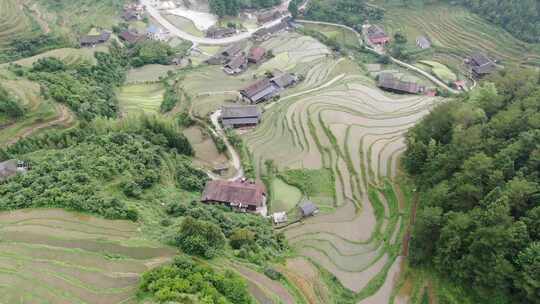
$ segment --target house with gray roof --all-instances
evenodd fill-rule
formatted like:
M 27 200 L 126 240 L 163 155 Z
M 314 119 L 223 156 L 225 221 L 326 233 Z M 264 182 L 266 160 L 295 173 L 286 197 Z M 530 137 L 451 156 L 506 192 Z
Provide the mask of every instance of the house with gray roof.
M 253 105 L 224 105 L 222 108 L 221 117 L 220 117 L 222 124 L 225 128 L 230 128 L 249 127 L 256 126 L 260 122 L 261 118 L 261 112 L 257 106 Z
M 431 47 L 431 43 L 429 39 L 425 36 L 419 36 L 418 38 L 417 36 L 416 43 L 417 47 L 421 49 L 427 49 Z
M 305 200 L 301 202 L 298 207 L 302 217 L 307 217 L 316 215 L 319 211 L 319 209 L 313 202 L 306 200 Z

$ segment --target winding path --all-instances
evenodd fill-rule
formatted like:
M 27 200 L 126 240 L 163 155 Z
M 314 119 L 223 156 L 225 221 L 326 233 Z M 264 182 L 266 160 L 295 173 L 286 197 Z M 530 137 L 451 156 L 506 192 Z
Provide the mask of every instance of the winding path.
M 213 132 L 215 136 L 222 138 L 228 150 L 231 157 L 231 161 L 237 173 L 232 177 L 227 180 L 234 181 L 239 179 L 243 177 L 244 173 L 243 169 L 241 165 L 241 161 L 238 153 L 230 143 L 228 140 L 226 135 L 224 131 L 221 127 L 219 123 L 219 118 L 221 115 L 221 110 L 218 110 L 211 114 L 210 118 L 213 125 L 214 129 L 210 128 L 211 132 Z M 210 178 L 215 180 L 222 179 L 218 176 L 210 172 L 207 172 Z

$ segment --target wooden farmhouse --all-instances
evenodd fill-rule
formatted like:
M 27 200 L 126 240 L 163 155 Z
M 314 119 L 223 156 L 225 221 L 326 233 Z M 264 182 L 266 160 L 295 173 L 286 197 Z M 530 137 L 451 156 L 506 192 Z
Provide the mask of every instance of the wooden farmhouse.
M 482 53 L 475 53 L 468 58 L 467 61 L 471 69 L 473 75 L 478 78 L 482 77 L 486 75 L 490 74 L 496 70 L 496 66 L 495 62 L 486 55 Z
M 267 216 L 266 194 L 266 190 L 263 184 L 259 182 L 252 183 L 248 182 L 212 180 L 208 182 L 206 185 L 201 198 L 201 202 L 208 203 L 222 204 L 242 212 L 247 212 L 259 214 L 263 216 Z
M 228 37 L 232 36 L 236 33 L 236 29 L 232 28 L 221 27 L 211 26 L 206 32 L 206 37 L 216 39 Z
M 95 47 L 96 45 L 101 44 L 106 42 L 110 39 L 111 33 L 112 32 L 107 31 L 103 31 L 98 35 L 86 35 L 81 37 L 80 40 L 80 46 L 83 47 Z
M 236 55 L 230 60 L 225 64 L 223 69 L 226 74 L 230 75 L 234 75 L 239 74 L 246 70 L 248 65 L 248 60 L 245 55 L 244 53 L 239 53 Z
M 376 25 L 371 25 L 367 30 L 367 36 L 370 43 L 374 45 L 385 45 L 390 41 L 389 37 L 381 27 Z
M 261 119 L 261 112 L 257 106 L 253 105 L 226 105 L 222 107 L 221 118 L 222 125 L 226 128 L 253 127 L 257 125 Z
M 396 78 L 391 74 L 387 73 L 382 73 L 384 74 L 379 75 L 378 83 L 378 87 L 379 87 L 385 90 L 397 93 L 419 94 L 424 92 L 426 90 L 425 87 L 414 82 L 409 82 L 400 80 Z

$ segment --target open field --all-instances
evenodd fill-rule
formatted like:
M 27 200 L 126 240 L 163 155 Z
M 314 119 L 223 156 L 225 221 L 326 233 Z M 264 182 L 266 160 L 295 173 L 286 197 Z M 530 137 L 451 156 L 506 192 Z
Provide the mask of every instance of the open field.
M 204 33 L 196 27 L 194 23 L 190 20 L 181 16 L 176 15 L 172 14 L 164 14 L 163 17 L 178 28 L 194 36 L 199 37 L 204 37 Z
M 120 88 L 117 94 L 121 113 L 125 115 L 141 113 L 148 113 L 150 114 L 157 113 L 161 104 L 165 90 L 162 84 L 158 83 L 153 84 L 136 84 L 126 85 Z
M 287 212 L 295 207 L 302 197 L 302 193 L 298 189 L 293 186 L 286 184 L 282 179 L 276 178 L 272 184 L 272 193 L 273 195 L 271 205 L 271 212 L 279 212 L 283 211 Z
M 126 83 L 154 82 L 158 82 L 160 77 L 166 77 L 168 71 L 174 71 L 180 68 L 174 65 L 167 65 L 151 64 L 138 68 L 134 68 L 128 71 L 126 81 Z
M 135 295 L 140 274 L 155 265 L 166 261 L 175 253 L 172 249 L 148 245 L 128 246 L 127 243 L 136 241 L 139 236 L 138 228 L 134 223 L 125 221 L 111 221 L 55 209 L 31 209 L 0 213 L 0 236 L 2 240 L 0 247 L 0 303 L 135 303 Z
M 226 156 L 218 151 L 212 138 L 207 134 L 201 128 L 197 126 L 193 126 L 184 130 L 183 133 L 186 137 L 192 146 L 195 152 L 195 156 L 193 160 L 194 164 L 207 170 L 212 170 L 214 167 L 225 164 L 228 164 L 228 160 Z M 228 171 L 233 171 L 235 168 L 230 167 Z M 228 176 L 235 172 L 228 172 Z
M 503 64 L 517 64 L 535 66 L 540 65 L 540 45 L 532 45 L 518 40 L 502 29 L 489 23 L 477 16 L 457 6 L 436 5 L 409 8 L 390 6 L 385 7 L 384 27 L 391 36 L 398 30 L 407 36 L 410 47 L 414 47 L 416 37 L 420 35 L 426 35 L 432 40 L 435 52 L 432 57 L 439 62 L 457 67 L 461 65 L 464 58 L 473 52 L 485 52 Z

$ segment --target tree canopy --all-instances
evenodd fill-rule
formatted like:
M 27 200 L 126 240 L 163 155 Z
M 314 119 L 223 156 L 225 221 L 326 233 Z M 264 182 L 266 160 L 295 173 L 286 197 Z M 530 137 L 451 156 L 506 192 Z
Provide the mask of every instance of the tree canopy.
M 532 72 L 503 71 L 465 97 L 447 103 L 438 107 L 408 133 L 404 165 L 408 172 L 414 175 L 420 194 L 421 203 L 411 241 L 411 261 L 415 264 L 430 264 L 453 280 L 473 288 L 479 298 L 490 299 L 491 303 L 540 303 L 540 260 L 538 256 L 540 237 L 540 90 L 538 75 Z

